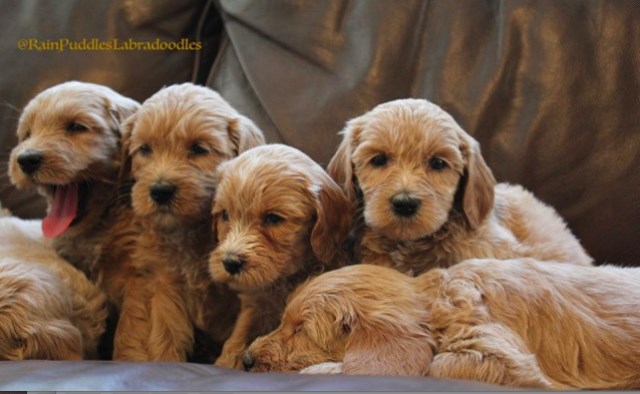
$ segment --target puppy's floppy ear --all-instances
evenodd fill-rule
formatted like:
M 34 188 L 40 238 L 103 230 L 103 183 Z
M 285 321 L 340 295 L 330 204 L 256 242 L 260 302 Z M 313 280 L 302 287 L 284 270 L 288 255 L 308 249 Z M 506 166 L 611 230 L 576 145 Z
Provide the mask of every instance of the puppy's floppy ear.
M 485 162 L 481 154 L 480 146 L 478 142 L 463 131 L 461 129 L 459 133 L 462 141 L 460 148 L 466 164 L 464 177 L 461 184 L 463 188 L 462 203 L 462 209 L 469 225 L 473 229 L 477 228 L 485 219 L 492 210 L 494 203 L 494 189 L 496 181 L 492 172 Z
M 366 115 L 350 120 L 345 127 L 340 133 L 343 137 L 342 141 L 327 167 L 327 172 L 345 191 L 350 201 L 356 202 L 358 194 L 356 190 L 358 186 L 355 182 L 355 176 L 353 171 L 352 154 L 355 148 L 358 146 L 360 135 L 366 123 Z
M 105 99 L 105 106 L 114 124 L 114 132 L 118 133 L 122 136 L 122 131 L 121 127 L 123 122 L 128 118 L 137 112 L 140 107 L 139 103 L 131 99 L 122 96 L 112 95 Z
M 354 208 L 341 188 L 323 171 L 321 171 L 320 189 L 317 194 L 316 199 L 316 222 L 312 230 L 310 240 L 313 252 L 320 261 L 326 264 L 330 263 L 342 247 L 351 229 L 351 224 Z
M 227 128 L 229 137 L 233 144 L 235 149 L 235 156 L 251 148 L 265 144 L 265 139 L 261 130 L 249 119 L 241 115 L 237 115 L 238 116 L 230 120 Z
M 427 375 L 434 355 L 435 341 L 430 330 L 416 322 L 412 324 L 406 324 L 406 320 L 412 318 L 408 316 L 397 316 L 392 313 L 378 313 L 374 316 L 352 316 L 345 319 L 342 323 L 343 330 L 349 331 L 342 367 L 344 374 L 367 375 L 391 375 L 422 376 Z
M 119 181 L 125 181 L 131 178 L 131 157 L 129 153 L 131 142 L 131 134 L 137 118 L 137 113 L 134 113 L 124 120 L 120 126 L 120 162 Z
M 216 210 L 216 199 L 214 194 L 213 202 L 212 200 L 211 215 L 213 216 L 211 224 L 212 226 L 212 241 L 216 246 L 219 241 L 218 237 L 217 228 L 218 215 L 221 213 L 214 213 Z M 216 169 L 213 174 L 215 184 L 217 188 L 222 177 L 228 162 L 228 161 L 220 164 Z M 217 194 L 217 189 L 215 193 Z

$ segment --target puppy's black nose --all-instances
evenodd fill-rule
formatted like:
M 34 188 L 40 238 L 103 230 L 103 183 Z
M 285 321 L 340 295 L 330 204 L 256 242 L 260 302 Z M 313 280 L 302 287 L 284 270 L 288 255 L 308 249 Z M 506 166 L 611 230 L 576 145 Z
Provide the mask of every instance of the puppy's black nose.
M 175 194 L 177 187 L 170 183 L 159 183 L 154 185 L 150 187 L 149 192 L 151 199 L 158 204 L 163 205 L 167 204 L 171 201 Z
M 230 274 L 234 275 L 240 272 L 245 264 L 244 260 L 240 256 L 234 255 L 226 255 L 223 260 L 223 265 L 226 271 Z
M 27 153 L 20 154 L 17 159 L 20 168 L 25 174 L 30 175 L 34 173 L 39 169 L 41 165 L 43 160 L 43 156 L 39 153 L 29 152 L 25 152 Z
M 244 368 L 244 370 L 248 372 L 252 369 L 255 364 L 255 359 L 251 356 L 249 352 L 246 352 L 243 356 L 242 361 Z
M 421 203 L 419 199 L 412 197 L 405 193 L 400 193 L 391 198 L 391 203 L 394 213 L 399 216 L 406 217 L 410 217 L 416 214 Z

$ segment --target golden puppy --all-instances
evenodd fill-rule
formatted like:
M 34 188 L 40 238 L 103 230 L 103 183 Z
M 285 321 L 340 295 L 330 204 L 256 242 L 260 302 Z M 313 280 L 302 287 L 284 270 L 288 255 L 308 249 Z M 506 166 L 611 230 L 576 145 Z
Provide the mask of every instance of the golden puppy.
M 222 353 L 216 365 L 238 368 L 242 365 L 242 355 L 253 339 L 269 332 L 277 326 L 288 294 L 303 280 L 346 263 L 343 245 L 350 229 L 350 204 L 343 192 L 320 167 L 301 151 L 283 145 L 275 144 L 249 150 L 235 159 L 219 166 L 219 184 L 213 209 L 216 232 L 219 244 L 210 257 L 210 271 L 214 280 L 228 285 L 239 292 L 242 305 L 240 314 L 231 336 L 224 345 Z
M 389 268 L 364 264 L 347 267 L 316 277 L 293 293 L 277 330 L 253 343 L 245 356 L 256 371 L 294 371 L 309 367 L 303 372 L 379 375 L 426 375 L 442 378 L 469 379 L 514 386 L 574 389 L 623 389 L 640 387 L 640 346 L 640 268 L 596 267 L 544 262 L 526 258 L 510 260 L 476 259 L 466 261 L 447 269 L 434 269 L 414 279 Z
M 136 234 L 132 225 L 127 184 L 121 182 L 119 175 L 121 164 L 121 123 L 138 109 L 139 104 L 102 85 L 72 81 L 57 85 L 43 91 L 30 101 L 21 114 L 18 125 L 18 144 L 11 152 L 9 166 L 10 179 L 18 188 L 35 187 L 48 201 L 48 212 L 41 225 L 45 236 L 52 239 L 52 245 L 59 255 L 84 273 L 106 291 L 111 307 L 117 307 L 121 301 L 122 288 L 128 277 L 128 263 Z
M 35 187 L 48 201 L 48 213 L 41 224 L 45 236 L 53 239 L 53 244 L 60 255 L 91 277 L 97 277 L 96 266 L 102 260 L 113 266 L 123 248 L 116 247 L 121 233 L 125 233 L 128 226 L 125 194 L 119 186 L 121 122 L 139 108 L 138 103 L 119 94 L 104 86 L 73 81 L 60 84 L 43 91 L 28 103 L 21 115 L 17 131 L 19 143 L 11 152 L 9 166 L 10 179 L 18 188 Z
M 481 155 L 479 144 L 461 128 L 449 114 L 427 100 L 405 99 L 382 104 L 364 115 L 349 121 L 342 133 L 344 138 L 328 167 L 328 172 L 346 191 L 352 200 L 361 210 L 361 262 L 394 267 L 403 272 L 417 274 L 434 267 L 447 267 L 467 258 L 507 258 L 526 257 L 588 265 L 593 262 L 557 213 L 521 187 L 502 183 L 496 186 L 494 177 Z
M 208 88 L 186 83 L 164 88 L 144 102 L 141 108 L 126 124 L 128 131 L 124 146 L 129 159 L 124 168 L 125 173 L 130 168 L 135 183 L 132 189 L 132 203 L 135 214 L 143 230 L 138 240 L 133 258 L 137 279 L 127 286 L 122 311 L 116 332 L 114 358 L 125 360 L 160 360 L 185 361 L 193 351 L 194 327 L 201 330 L 219 345 L 218 352 L 230 333 L 238 313 L 239 301 L 236 295 L 225 286 L 213 284 L 208 273 L 208 255 L 211 250 L 211 217 L 210 210 L 216 185 L 215 170 L 219 165 L 251 147 L 265 143 L 261 131 L 248 119 L 237 113 L 220 95 Z
M 43 237 L 39 220 L 26 221 L 11 217 L 0 217 L 0 302 L 0 360 L 46 359 L 55 360 L 77 360 L 96 357 L 99 339 L 104 331 L 107 314 L 105 295 L 80 272 L 58 256 L 48 241 Z

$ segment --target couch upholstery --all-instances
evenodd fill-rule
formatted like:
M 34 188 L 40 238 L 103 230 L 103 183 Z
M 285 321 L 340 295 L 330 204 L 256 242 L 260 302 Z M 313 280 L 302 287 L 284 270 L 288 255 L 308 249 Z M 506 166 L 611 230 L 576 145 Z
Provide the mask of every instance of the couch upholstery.
M 207 82 L 265 129 L 270 140 L 286 142 L 305 151 L 322 164 L 327 164 L 340 139 L 336 132 L 351 118 L 385 101 L 406 97 L 427 98 L 450 112 L 463 128 L 480 141 L 484 157 L 498 180 L 522 184 L 559 211 L 596 261 L 640 266 L 639 226 L 640 218 L 640 109 L 640 8 L 635 1 L 620 0 L 605 2 L 577 1 L 418 0 L 392 1 L 285 1 L 219 0 L 226 28 L 220 51 Z
M 521 183 L 558 210 L 598 263 L 640 265 L 640 101 L 640 8 L 635 0 L 597 1 L 449 0 L 323 0 L 190 0 L 175 2 L 168 0 L 111 0 L 79 1 L 28 0 L 7 4 L 0 15 L 0 42 L 4 51 L 0 61 L 0 139 L 3 161 L 15 143 L 14 131 L 19 109 L 39 90 L 62 81 L 76 79 L 105 84 L 140 101 L 164 85 L 189 80 L 215 88 L 238 109 L 256 121 L 271 142 L 283 142 L 304 150 L 321 164 L 327 164 L 340 139 L 338 133 L 345 121 L 387 100 L 404 97 L 426 97 L 450 112 L 481 143 L 483 154 L 499 181 Z M 448 390 L 482 389 L 479 384 L 428 379 L 338 377 L 302 377 L 276 374 L 252 375 L 196 364 L 131 364 L 108 362 L 71 363 L 34 361 L 21 363 L 0 362 L 0 389 L 33 388 L 211 390 L 333 390 Z M 18 38 L 120 38 L 177 40 L 184 37 L 202 40 L 206 49 L 198 54 L 190 52 L 26 52 L 15 49 Z M 0 201 L 23 218 L 43 215 L 43 202 L 32 194 L 15 191 L 2 176 Z
M 0 362 L 0 390 L 7 391 L 23 390 L 34 391 L 145 391 L 278 391 L 282 392 L 299 391 L 384 391 L 391 392 L 414 391 L 489 391 L 514 390 L 510 388 L 468 381 L 442 380 L 422 378 L 387 377 L 329 376 L 315 376 L 279 373 L 249 373 L 206 365 L 189 363 L 132 363 L 101 361 L 68 362 L 60 361 L 24 361 L 20 362 Z

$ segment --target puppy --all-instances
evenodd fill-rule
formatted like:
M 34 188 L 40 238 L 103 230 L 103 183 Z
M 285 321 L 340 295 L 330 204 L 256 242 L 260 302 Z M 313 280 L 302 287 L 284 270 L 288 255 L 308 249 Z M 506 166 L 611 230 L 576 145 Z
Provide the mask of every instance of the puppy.
M 105 295 L 80 272 L 58 256 L 47 240 L 43 238 L 40 220 L 26 221 L 7 216 L 0 218 L 0 299 L 0 360 L 46 359 L 53 360 L 77 360 L 96 357 L 98 341 L 104 331 L 107 314 Z
M 217 365 L 235 368 L 241 367 L 243 352 L 254 339 L 275 329 L 279 323 L 287 296 L 296 286 L 307 278 L 342 265 L 347 261 L 343 247 L 350 228 L 350 204 L 343 192 L 321 167 L 300 151 L 283 145 L 275 144 L 252 149 L 219 167 L 219 184 L 213 208 L 215 233 L 220 243 L 211 255 L 209 268 L 213 279 L 238 291 L 241 301 L 241 311 L 231 336 L 225 343 Z
M 45 236 L 53 239 L 53 245 L 61 256 L 92 278 L 98 275 L 96 268 L 100 261 L 107 261 L 112 266 L 124 250 L 117 245 L 122 232 L 126 232 L 129 214 L 126 210 L 127 201 L 119 187 L 121 122 L 138 109 L 139 104 L 104 86 L 74 81 L 57 85 L 43 91 L 28 103 L 20 117 L 17 131 L 19 142 L 10 154 L 9 175 L 12 183 L 19 188 L 34 187 L 48 200 L 48 212 L 42 223 L 42 229 Z
M 122 311 L 116 332 L 114 358 L 124 360 L 150 360 L 183 361 L 193 352 L 194 328 L 201 330 L 217 345 L 217 353 L 230 334 L 238 312 L 239 301 L 236 295 L 224 285 L 214 285 L 208 273 L 208 255 L 211 250 L 211 206 L 216 185 L 215 170 L 219 165 L 251 147 L 264 143 L 262 132 L 248 119 L 238 113 L 217 93 L 207 88 L 185 83 L 164 88 L 144 102 L 140 110 L 125 123 L 127 131 L 124 147 L 128 159 L 123 168 L 125 172 L 130 171 L 135 182 L 132 188 L 132 204 L 136 218 L 142 228 L 133 256 L 136 279 L 127 285 Z
M 129 260 L 136 234 L 131 221 L 128 185 L 121 182 L 119 176 L 121 164 L 121 123 L 138 109 L 139 104 L 102 85 L 72 81 L 54 86 L 40 93 L 27 104 L 20 117 L 17 131 L 19 142 L 10 154 L 9 175 L 12 183 L 19 188 L 36 188 L 48 201 L 48 212 L 42 223 L 43 236 L 52 239 L 52 245 L 59 255 L 81 271 L 107 293 L 110 308 L 116 308 L 121 303 L 122 289 L 128 277 Z M 110 357 L 110 348 L 104 349 L 103 357 Z
M 362 262 L 393 267 L 407 273 L 418 274 L 432 267 L 447 267 L 467 258 L 507 258 L 526 257 L 588 265 L 593 261 L 555 211 L 518 185 L 496 184 L 494 177 L 481 155 L 479 144 L 460 127 L 449 114 L 427 100 L 405 99 L 382 104 L 364 115 L 349 121 L 342 133 L 344 138 L 328 167 L 328 172 L 345 190 L 353 202 L 360 208 L 359 227 Z
M 640 349 L 637 345 L 640 340 L 640 268 L 578 266 L 523 258 L 511 260 L 475 259 L 466 261 L 447 269 L 434 269 L 414 279 L 389 268 L 370 265 L 357 265 L 330 272 L 313 279 L 294 293 L 284 312 L 282 323 L 274 332 L 255 341 L 245 356 L 256 371 L 294 371 L 316 364 L 305 371 L 373 375 L 426 375 L 442 378 L 470 379 L 513 386 L 570 389 L 624 389 L 640 387 Z

